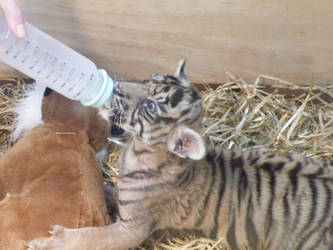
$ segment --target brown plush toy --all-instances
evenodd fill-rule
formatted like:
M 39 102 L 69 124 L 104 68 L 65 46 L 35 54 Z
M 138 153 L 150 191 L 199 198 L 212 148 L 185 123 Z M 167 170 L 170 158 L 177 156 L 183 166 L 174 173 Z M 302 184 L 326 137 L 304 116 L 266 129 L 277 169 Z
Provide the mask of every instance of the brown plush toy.
M 96 156 L 96 152 L 101 151 L 106 145 L 110 130 L 110 124 L 98 114 L 98 110 L 82 106 L 79 102 L 69 100 L 54 92 L 43 98 L 44 88 L 37 88 L 20 104 L 18 122 L 18 126 L 15 132 L 17 137 L 24 135 L 17 142 L 0 160 L 0 249 L 13 250 L 26 249 L 27 242 L 35 238 L 48 236 L 49 225 L 58 224 L 71 228 L 91 226 L 102 226 L 111 222 L 107 211 L 104 195 L 102 176 Z M 41 121 L 36 121 L 35 114 L 28 114 L 40 112 Z

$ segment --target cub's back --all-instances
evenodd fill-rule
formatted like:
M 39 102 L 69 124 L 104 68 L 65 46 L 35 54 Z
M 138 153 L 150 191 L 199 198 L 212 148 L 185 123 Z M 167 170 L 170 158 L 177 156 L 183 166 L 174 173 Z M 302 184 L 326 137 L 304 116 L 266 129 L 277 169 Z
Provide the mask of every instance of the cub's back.
M 206 158 L 214 170 L 216 177 L 212 176 L 217 184 L 213 187 L 218 189 L 216 204 L 211 204 L 209 208 L 215 210 L 215 216 L 217 216 L 210 232 L 210 236 L 225 236 L 232 247 L 236 249 L 243 243 L 254 249 L 262 249 L 267 247 L 271 249 L 333 249 L 333 172 L 332 161 L 325 159 L 311 159 L 298 155 L 280 156 L 269 153 L 254 152 L 238 153 L 216 149 L 209 152 Z M 229 214 L 228 227 L 221 226 L 225 221 L 225 213 Z M 222 203 L 228 200 L 227 205 Z

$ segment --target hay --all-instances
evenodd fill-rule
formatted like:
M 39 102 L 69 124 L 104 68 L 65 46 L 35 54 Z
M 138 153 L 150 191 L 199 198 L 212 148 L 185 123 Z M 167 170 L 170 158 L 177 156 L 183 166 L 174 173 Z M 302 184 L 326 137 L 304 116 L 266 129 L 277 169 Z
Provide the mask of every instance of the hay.
M 217 89 L 211 89 L 208 84 L 202 92 L 205 108 L 205 117 L 203 121 L 202 133 L 210 145 L 220 145 L 226 148 L 244 151 L 253 150 L 271 151 L 279 154 L 300 153 L 310 157 L 328 157 L 333 159 L 333 87 L 328 86 L 306 85 L 297 85 L 284 80 L 260 74 L 253 83 L 247 82 L 231 73 L 227 73 L 229 81 L 219 85 Z M 224 239 L 214 241 L 203 238 L 195 233 L 176 231 L 163 231 L 155 234 L 137 249 L 163 249 L 167 250 L 184 249 L 192 250 L 201 249 L 226 249 Z M 8 138 L 11 131 L 14 116 L 12 112 L 17 99 L 22 96 L 25 85 L 24 81 L 16 79 L 0 79 L 0 111 L 1 115 L 0 126 L 0 153 L 6 151 L 10 146 Z M 106 183 L 117 179 L 117 161 L 119 146 L 114 146 L 107 162 L 107 167 L 103 169 Z
M 10 148 L 10 142 L 9 138 L 13 128 L 14 116 L 13 109 L 15 106 L 17 100 L 22 97 L 25 91 L 29 86 L 26 81 L 22 79 L 4 78 L 0 78 L 0 155 Z
M 228 72 L 230 81 L 221 85 L 215 90 L 208 88 L 203 93 L 204 102 L 206 109 L 206 113 L 203 123 L 203 133 L 209 142 L 214 145 L 218 144 L 230 149 L 235 149 L 244 151 L 253 150 L 271 151 L 281 154 L 300 153 L 310 157 L 328 157 L 333 158 L 333 115 L 333 88 L 320 86 L 302 86 L 268 76 L 260 75 L 254 83 L 248 83 Z

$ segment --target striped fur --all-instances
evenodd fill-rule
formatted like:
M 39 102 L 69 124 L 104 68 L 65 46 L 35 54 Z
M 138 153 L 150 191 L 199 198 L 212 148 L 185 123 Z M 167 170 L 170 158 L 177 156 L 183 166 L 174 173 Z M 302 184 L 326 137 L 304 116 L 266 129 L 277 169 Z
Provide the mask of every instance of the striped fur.
M 254 249 L 333 249 L 333 163 L 327 159 L 315 160 L 296 155 L 282 157 L 269 153 L 255 152 L 241 153 L 228 151 L 218 148 L 206 150 L 200 135 L 196 132 L 199 128 L 202 115 L 202 103 L 199 93 L 185 78 L 184 63 L 181 63 L 175 76 L 164 76 L 156 75 L 140 84 L 120 82 L 116 88 L 112 104 L 113 120 L 132 135 L 132 139 L 121 155 L 119 161 L 120 174 L 118 182 L 119 194 L 119 217 L 118 222 L 105 228 L 65 229 L 57 226 L 53 232 L 54 237 L 42 242 L 39 246 L 57 246 L 61 249 L 75 249 L 75 242 L 81 242 L 80 249 L 123 249 L 136 246 L 155 230 L 170 227 L 196 229 L 202 230 L 207 236 L 216 239 L 224 237 L 232 249 L 243 249 L 247 247 Z
M 119 166 L 122 171 L 119 181 L 119 199 L 120 218 L 125 221 L 136 220 L 152 220 L 153 229 L 169 227 L 201 229 L 208 237 L 215 238 L 225 237 L 233 250 L 248 247 L 255 249 L 333 249 L 333 165 L 331 161 L 310 159 L 297 155 L 282 157 L 267 153 L 254 152 L 244 153 L 229 152 L 221 149 L 213 149 L 208 152 L 205 158 L 199 161 L 181 158 L 164 149 L 172 130 L 177 126 L 184 125 L 193 127 L 200 122 L 198 110 L 202 114 L 201 102 L 190 93 L 197 91 L 184 79 L 167 76 L 155 76 L 135 89 L 134 97 L 124 86 L 118 86 L 121 101 L 115 97 L 116 103 L 122 103 L 127 109 L 119 105 L 123 112 L 123 123 L 125 130 L 134 132 L 134 137 L 130 146 L 123 152 Z M 165 104 L 154 120 L 143 112 L 145 100 L 154 100 L 159 105 L 159 99 Z M 179 99 L 171 97 L 177 92 L 185 94 L 178 94 Z M 160 148 L 151 147 L 159 144 Z M 168 91 L 162 91 L 167 87 Z M 173 99 L 176 105 L 172 104 Z

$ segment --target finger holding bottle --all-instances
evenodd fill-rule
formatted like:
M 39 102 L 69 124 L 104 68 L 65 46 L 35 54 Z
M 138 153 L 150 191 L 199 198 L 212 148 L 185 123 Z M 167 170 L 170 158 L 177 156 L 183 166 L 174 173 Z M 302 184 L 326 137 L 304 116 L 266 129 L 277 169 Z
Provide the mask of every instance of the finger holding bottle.
M 0 0 L 0 6 L 3 10 L 5 14 L 8 25 L 11 30 L 16 36 L 20 38 L 24 38 L 26 34 L 26 31 L 24 25 L 22 12 L 19 6 L 16 2 L 15 0 Z

